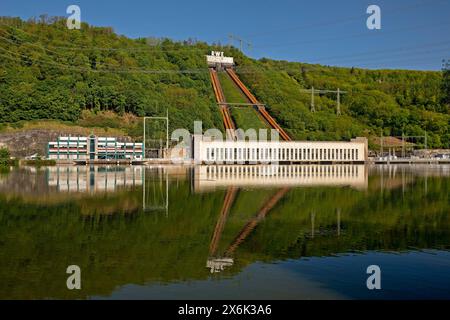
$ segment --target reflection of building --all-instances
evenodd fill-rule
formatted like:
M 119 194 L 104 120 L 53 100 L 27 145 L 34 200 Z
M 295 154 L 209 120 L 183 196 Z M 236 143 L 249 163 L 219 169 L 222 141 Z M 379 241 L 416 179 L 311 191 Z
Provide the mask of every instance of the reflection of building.
M 319 165 L 314 165 L 222 165 L 196 166 L 194 169 L 194 187 L 195 191 L 205 191 L 219 187 L 228 187 L 232 186 L 239 187 L 267 187 L 290 186 L 351 186 L 357 188 L 367 188 L 367 171 L 365 165 L 348 164 L 340 165 Z
M 116 159 L 141 160 L 143 157 L 143 143 L 118 142 L 116 137 L 97 137 L 92 135 L 88 137 L 59 137 L 56 142 L 48 142 L 48 158 L 58 160 L 79 160 Z
M 234 262 L 233 258 L 229 258 L 225 257 L 226 258 L 209 258 L 207 261 L 206 267 L 209 268 L 211 273 L 217 273 L 222 271 L 227 267 L 228 267 L 232 266 Z
M 51 187 L 56 187 L 57 191 L 74 192 L 88 192 L 111 191 L 115 191 L 120 188 L 141 186 L 143 179 L 143 168 L 134 166 L 124 167 L 119 167 L 113 166 L 109 167 L 85 166 L 70 166 L 64 167 L 58 166 L 47 168 L 48 185 Z

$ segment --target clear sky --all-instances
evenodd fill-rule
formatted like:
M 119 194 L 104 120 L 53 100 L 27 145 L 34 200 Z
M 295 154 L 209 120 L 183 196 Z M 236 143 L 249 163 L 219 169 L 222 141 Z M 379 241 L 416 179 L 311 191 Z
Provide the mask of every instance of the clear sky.
M 31 1 L 27 0 L 0 0 L 0 16 L 18 16 L 25 19 L 45 13 L 54 16 L 67 16 L 66 9 L 69 4 L 80 5 L 82 20 L 92 25 L 113 27 L 116 32 L 133 38 L 150 36 L 167 37 L 177 40 L 182 40 L 191 37 L 202 41 L 228 43 L 228 34 L 234 34 L 252 43 L 253 49 L 244 46 L 244 52 L 254 58 L 266 57 L 285 60 L 345 66 L 355 66 L 369 68 L 391 68 L 433 70 L 440 70 L 443 59 L 450 59 L 450 0 L 345 0 L 340 1 L 324 0 L 271 0 L 230 0 L 226 1 L 186 0 L 129 0 L 125 1 L 87 0 L 80 1 L 50 0 Z M 367 15 L 366 10 L 371 3 L 381 7 L 381 30 L 369 30 L 366 26 Z

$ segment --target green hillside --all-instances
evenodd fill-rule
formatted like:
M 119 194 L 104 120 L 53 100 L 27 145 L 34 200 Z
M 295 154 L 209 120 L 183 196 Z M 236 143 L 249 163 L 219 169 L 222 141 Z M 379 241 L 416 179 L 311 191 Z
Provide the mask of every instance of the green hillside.
M 0 23 L 0 123 L 12 123 L 40 119 L 53 119 L 78 123 L 86 109 L 96 114 L 111 110 L 119 114 L 131 113 L 139 116 L 164 114 L 168 108 L 172 129 L 183 127 L 193 130 L 193 120 L 202 120 L 204 129 L 212 127 L 223 128 L 222 121 L 216 105 L 204 56 L 211 50 L 221 50 L 235 58 L 239 76 L 261 102 L 265 103 L 272 116 L 296 139 L 324 140 L 333 139 L 347 139 L 360 135 L 402 135 L 423 135 L 427 132 L 430 147 L 450 147 L 450 130 L 449 85 L 444 83 L 441 72 L 370 70 L 330 67 L 265 59 L 258 60 L 250 59 L 233 48 L 213 46 L 190 40 L 182 42 L 153 38 L 131 39 L 118 35 L 110 28 L 96 27 L 83 24 L 81 30 L 68 30 L 62 18 L 43 18 L 38 21 L 23 21 L 18 18 L 2 17 Z M 324 89 L 341 89 L 349 92 L 342 96 L 342 116 L 337 116 L 335 110 L 335 96 L 328 94 L 316 97 L 316 113 L 310 113 L 310 95 L 299 90 L 312 87 Z
M 259 116 L 255 108 L 248 106 L 231 106 L 231 115 L 237 127 L 242 129 L 247 130 L 252 128 L 256 130 L 263 129 L 268 129 L 268 127 L 264 121 L 261 116 Z M 223 91 L 227 102 L 232 103 L 242 103 L 244 104 L 249 102 L 245 96 L 229 76 L 225 72 L 221 72 L 218 74 L 221 85 Z

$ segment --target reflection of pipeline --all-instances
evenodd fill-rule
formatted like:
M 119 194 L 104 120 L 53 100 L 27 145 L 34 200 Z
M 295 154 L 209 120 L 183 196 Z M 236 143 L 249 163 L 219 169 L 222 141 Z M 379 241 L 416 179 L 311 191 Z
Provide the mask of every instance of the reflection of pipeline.
M 218 78 L 217 73 L 213 68 L 210 68 L 210 75 L 216 99 L 219 105 L 220 110 L 223 118 L 224 125 L 227 135 L 234 140 L 235 136 L 235 126 L 233 122 L 227 105 L 225 105 L 225 97 Z
M 210 246 L 210 256 L 214 256 L 216 253 L 218 245 L 229 213 L 232 206 L 236 197 L 239 188 L 231 187 L 227 191 L 224 201 L 222 209 L 214 231 Z
M 243 242 L 259 223 L 270 211 L 285 195 L 289 191 L 289 187 L 281 189 L 273 196 L 267 201 L 257 215 L 251 220 L 247 223 L 225 252 L 223 256 L 227 257 L 231 256 L 239 245 Z
M 251 103 L 256 105 L 259 112 L 271 127 L 277 130 L 281 136 L 283 140 L 287 141 L 291 141 L 290 137 L 279 125 L 273 117 L 269 115 L 264 106 L 262 106 L 254 96 L 243 83 L 236 74 L 232 68 L 225 69 L 231 78 L 241 90 L 245 95 Z
M 211 269 L 211 273 L 223 271 L 225 267 L 233 265 L 234 261 L 230 256 L 234 253 L 235 250 L 246 238 L 258 224 L 277 203 L 287 192 L 290 188 L 284 188 L 279 191 L 268 201 L 264 205 L 256 217 L 254 217 L 251 221 L 247 223 L 226 251 L 223 257 L 215 257 L 218 244 L 225 225 L 226 220 L 237 193 L 237 188 L 232 187 L 228 189 L 219 219 L 216 225 L 210 246 L 210 257 L 208 258 L 206 266 Z

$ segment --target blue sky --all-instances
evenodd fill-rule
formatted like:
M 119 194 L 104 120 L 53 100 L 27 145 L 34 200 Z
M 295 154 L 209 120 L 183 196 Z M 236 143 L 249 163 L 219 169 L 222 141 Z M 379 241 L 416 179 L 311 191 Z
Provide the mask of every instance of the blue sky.
M 18 16 L 25 19 L 45 13 L 58 16 L 67 16 L 66 9 L 69 4 L 80 5 L 82 20 L 94 25 L 113 27 L 116 32 L 130 37 L 163 36 L 178 40 L 186 39 L 190 37 L 209 42 L 218 42 L 227 43 L 229 33 L 235 34 L 252 43 L 253 49 L 244 48 L 244 52 L 255 58 L 267 57 L 277 59 L 344 66 L 354 66 L 377 69 L 384 68 L 416 69 L 423 70 L 439 70 L 443 59 L 450 59 L 450 0 L 348 0 L 342 1 L 320 0 L 301 1 L 287 0 L 266 1 L 262 0 L 194 1 L 176 1 L 172 0 L 156 1 L 146 0 L 111 1 L 101 0 L 97 1 L 53 0 L 30 1 L 24 0 L 0 0 L 0 16 Z M 381 30 L 368 30 L 366 26 L 366 9 L 371 3 L 381 7 Z

